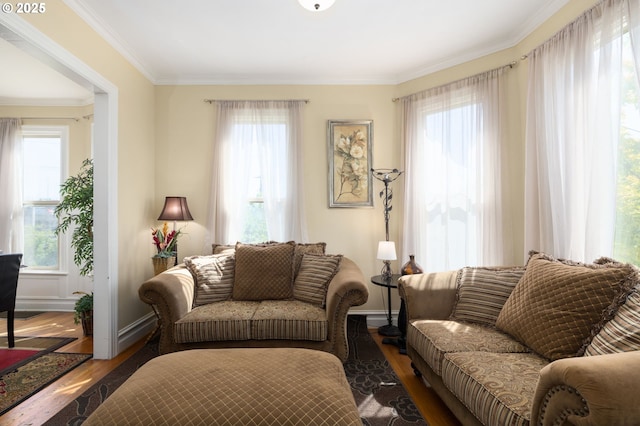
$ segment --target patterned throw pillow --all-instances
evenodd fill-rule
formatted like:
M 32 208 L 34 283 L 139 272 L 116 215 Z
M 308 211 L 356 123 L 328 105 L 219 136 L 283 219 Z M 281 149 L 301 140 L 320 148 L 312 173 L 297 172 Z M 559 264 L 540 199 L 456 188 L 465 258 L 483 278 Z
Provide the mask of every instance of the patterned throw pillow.
M 294 299 L 324 307 L 326 302 L 326 295 L 329 283 L 337 272 L 342 259 L 342 255 L 324 255 L 304 254 L 302 257 L 300 268 L 294 283 L 293 292 Z
M 586 349 L 585 356 L 610 354 L 614 353 L 640 350 L 640 287 L 636 287 L 611 320 L 605 324 Z
M 212 243 L 212 254 L 233 253 L 235 253 L 235 245 L 228 245 Z
M 236 258 L 235 279 L 232 296 L 234 300 L 272 300 L 289 299 L 293 297 L 293 262 L 295 242 L 260 244 L 236 244 Z
M 506 302 L 496 321 L 497 328 L 509 334 L 539 354 L 550 360 L 555 360 L 568 357 L 577 356 L 591 338 L 592 328 L 601 327 L 601 320 L 607 311 L 620 302 L 620 295 L 628 293 L 638 279 L 634 266 L 617 264 L 593 265 L 556 259 L 547 255 L 533 252 L 529 259 L 525 273 Z
M 300 243 L 296 244 L 295 248 L 294 257 L 294 278 L 297 276 L 302 260 L 304 254 L 306 253 L 310 254 L 325 255 L 326 243 L 322 242 L 318 243 L 314 243 L 304 244 Z
M 211 303 L 227 300 L 231 297 L 234 282 L 235 260 L 235 255 L 225 253 L 216 255 L 188 257 L 184 259 L 185 264 L 193 276 L 195 281 L 194 307 Z
M 514 288 L 524 274 L 525 267 L 499 268 L 477 267 L 465 267 L 460 270 L 457 277 L 458 288 L 457 295 L 457 301 L 450 319 L 461 321 L 465 321 L 493 326 L 503 306 Z

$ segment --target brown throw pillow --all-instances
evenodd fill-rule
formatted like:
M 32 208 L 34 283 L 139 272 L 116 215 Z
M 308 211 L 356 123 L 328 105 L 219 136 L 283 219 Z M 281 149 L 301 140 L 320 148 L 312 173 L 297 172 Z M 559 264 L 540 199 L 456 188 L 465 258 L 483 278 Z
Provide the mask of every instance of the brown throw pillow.
M 293 295 L 293 258 L 295 243 L 289 242 L 265 245 L 257 244 L 258 245 L 236 243 L 236 254 L 235 279 L 233 289 L 233 300 L 269 300 L 290 299 Z
M 293 293 L 294 299 L 324 307 L 326 302 L 326 296 L 329 283 L 337 272 L 342 259 L 342 255 L 325 255 L 303 254 L 299 272 L 294 282 Z
M 184 259 L 185 264 L 193 276 L 195 281 L 195 289 L 193 307 L 230 299 L 232 292 L 234 280 L 235 260 L 235 254 L 221 254 L 205 256 L 196 256 L 188 257 Z
M 635 268 L 630 265 L 611 264 L 603 265 L 592 265 L 555 259 L 548 255 L 533 252 L 528 262 L 524 275 L 506 302 L 496 321 L 496 327 L 511 335 L 534 351 L 550 360 L 576 356 L 591 337 L 592 329 L 599 326 L 604 313 L 613 305 L 620 302 L 620 294 L 630 291 L 636 276 Z
M 294 260 L 294 279 L 297 275 L 302 261 L 303 255 L 307 253 L 310 254 L 325 255 L 326 243 L 321 242 L 319 243 L 313 243 L 303 244 L 299 243 L 295 245 Z
M 460 270 L 457 277 L 458 288 L 457 293 L 457 301 L 451 316 L 453 320 L 465 321 L 493 326 L 506 301 L 517 284 L 524 274 L 525 268 L 521 266 L 508 268 L 466 267 Z

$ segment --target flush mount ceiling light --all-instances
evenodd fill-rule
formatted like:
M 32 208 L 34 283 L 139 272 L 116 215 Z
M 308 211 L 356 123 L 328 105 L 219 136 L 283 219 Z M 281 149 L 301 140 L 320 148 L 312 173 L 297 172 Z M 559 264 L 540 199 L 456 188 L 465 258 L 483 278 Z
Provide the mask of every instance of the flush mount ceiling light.
M 334 4 L 335 0 L 298 0 L 299 3 L 306 9 L 314 12 L 326 10 Z

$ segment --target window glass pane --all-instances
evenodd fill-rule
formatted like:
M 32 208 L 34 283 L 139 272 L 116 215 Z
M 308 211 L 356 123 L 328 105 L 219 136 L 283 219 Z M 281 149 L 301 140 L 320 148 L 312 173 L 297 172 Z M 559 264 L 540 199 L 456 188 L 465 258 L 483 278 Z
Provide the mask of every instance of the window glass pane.
M 248 243 L 256 243 L 268 241 L 268 235 L 266 226 L 266 222 L 264 210 L 264 204 L 261 202 L 256 202 L 254 203 L 249 203 L 247 207 L 246 224 L 245 222 L 244 232 L 241 241 Z
M 628 33 L 623 38 L 623 69 L 620 143 L 618 147 L 618 166 L 616 212 L 616 229 L 615 236 L 614 257 L 619 260 L 640 265 L 640 111 L 639 107 L 640 93 Z
M 24 205 L 24 264 L 32 268 L 51 269 L 58 269 L 58 239 L 54 232 L 58 222 L 54 214 L 54 206 L 32 206 Z
M 59 192 L 61 171 L 60 169 L 61 141 L 59 137 L 24 136 L 24 169 L 23 173 L 24 185 L 23 199 L 29 201 L 40 201 L 59 200 Z

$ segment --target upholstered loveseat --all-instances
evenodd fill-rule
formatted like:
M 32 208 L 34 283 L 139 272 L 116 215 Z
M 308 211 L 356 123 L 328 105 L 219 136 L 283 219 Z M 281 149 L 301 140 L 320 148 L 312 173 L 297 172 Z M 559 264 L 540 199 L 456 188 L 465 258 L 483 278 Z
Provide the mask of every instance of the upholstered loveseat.
M 214 246 L 212 255 L 185 258 L 184 263 L 159 274 L 142 284 L 139 290 L 140 300 L 153 306 L 159 318 L 160 335 L 159 350 L 161 354 L 195 348 L 269 347 L 296 347 L 320 350 L 333 353 L 344 362 L 348 356 L 348 345 L 346 335 L 346 320 L 350 307 L 364 304 L 368 298 L 368 289 L 361 271 L 353 261 L 343 256 L 325 254 L 325 243 L 300 244 L 289 243 L 239 244 L 233 246 Z
M 406 305 L 407 319 L 407 351 L 417 375 L 422 375 L 464 425 L 640 425 L 640 290 L 637 268 L 604 258 L 588 264 L 559 260 L 544 254 L 532 252 L 526 267 L 502 268 L 465 268 L 455 271 L 404 276 L 399 281 L 399 292 Z

